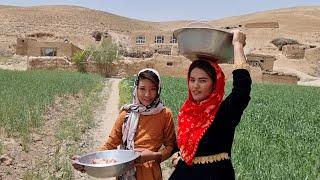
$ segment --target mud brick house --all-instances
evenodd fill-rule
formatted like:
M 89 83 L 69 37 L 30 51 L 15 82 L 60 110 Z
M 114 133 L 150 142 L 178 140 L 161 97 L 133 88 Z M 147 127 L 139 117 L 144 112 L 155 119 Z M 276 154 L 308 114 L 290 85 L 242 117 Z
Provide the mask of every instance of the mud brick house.
M 177 39 L 173 36 L 173 32 L 165 31 L 137 31 L 132 33 L 130 39 L 130 43 L 132 51 L 149 52 L 156 52 L 160 54 L 172 55 L 172 46 L 177 44 Z
M 282 54 L 286 56 L 287 58 L 294 59 L 303 59 L 305 55 L 305 47 L 298 44 L 291 44 L 293 45 L 289 44 L 291 45 L 284 45 L 282 48 Z
M 28 38 L 17 38 L 16 53 L 17 55 L 30 56 L 58 56 L 60 57 L 65 56 L 71 59 L 71 58 L 75 52 L 80 51 L 82 50 L 78 47 L 69 42 L 45 42 L 37 41 L 36 39 Z
M 279 23 L 277 22 L 251 22 L 253 23 L 249 23 L 245 24 L 245 28 L 279 28 Z
M 269 72 L 273 71 L 274 62 L 276 59 L 275 57 L 270 55 L 254 54 L 247 54 L 246 56 L 249 64 L 254 67 L 260 67 L 262 71 L 269 71 Z

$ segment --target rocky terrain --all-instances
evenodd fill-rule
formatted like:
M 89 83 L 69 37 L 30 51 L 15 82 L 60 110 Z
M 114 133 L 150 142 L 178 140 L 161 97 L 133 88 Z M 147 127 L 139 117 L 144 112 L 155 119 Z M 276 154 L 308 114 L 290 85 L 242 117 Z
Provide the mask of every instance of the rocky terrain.
M 171 31 L 184 26 L 190 21 L 151 22 L 143 21 L 120 16 L 106 12 L 75 6 L 64 6 L 66 5 L 24 7 L 4 6 L 0 6 L 0 17 L 1 21 L 0 28 L 0 55 L 11 55 L 15 53 L 16 37 L 36 36 L 40 39 L 47 39 L 51 41 L 62 41 L 67 39 L 81 48 L 85 48 L 90 44 L 95 42 L 92 36 L 93 31 L 107 32 L 116 40 L 125 45 L 129 43 L 129 36 L 131 32 L 138 31 L 151 31 L 156 30 Z M 216 28 L 221 28 L 226 30 L 230 30 L 235 27 L 239 28 L 247 34 L 247 40 L 246 53 L 255 53 L 272 55 L 276 56 L 275 69 L 280 69 L 289 68 L 297 70 L 308 75 L 316 76 L 320 76 L 319 52 L 320 42 L 320 6 L 315 7 L 301 7 L 273 10 L 255 13 L 215 20 L 208 21 L 209 24 Z M 287 38 L 292 39 L 303 45 L 312 46 L 318 49 L 311 58 L 291 59 L 287 57 L 274 45 L 269 42 L 276 38 Z M 264 22 L 278 22 L 279 28 L 246 28 L 246 23 L 262 23 Z

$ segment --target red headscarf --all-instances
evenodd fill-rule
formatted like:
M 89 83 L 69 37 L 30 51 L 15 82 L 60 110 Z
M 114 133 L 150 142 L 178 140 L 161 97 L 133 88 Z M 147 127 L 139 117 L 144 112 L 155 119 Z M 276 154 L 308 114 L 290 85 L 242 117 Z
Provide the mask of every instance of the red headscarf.
M 208 61 L 215 70 L 216 72 L 216 77 L 215 88 L 209 97 L 198 104 L 194 101 L 189 88 L 188 93 L 188 97 L 187 99 L 181 108 L 178 115 L 178 128 L 177 141 L 180 151 L 182 157 L 185 162 L 189 165 L 191 165 L 198 147 L 199 142 L 203 135 L 213 122 L 224 96 L 225 78 L 224 74 L 219 65 L 210 61 Z M 188 78 L 188 84 L 189 82 L 189 76 Z

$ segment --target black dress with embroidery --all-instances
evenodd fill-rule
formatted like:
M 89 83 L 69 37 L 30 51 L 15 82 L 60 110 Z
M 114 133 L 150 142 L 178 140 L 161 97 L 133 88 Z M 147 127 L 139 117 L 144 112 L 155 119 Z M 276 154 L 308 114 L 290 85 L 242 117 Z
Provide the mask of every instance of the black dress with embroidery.
M 235 129 L 240 120 L 244 110 L 247 106 L 250 100 L 251 82 L 251 78 L 249 72 L 244 69 L 238 69 L 233 71 L 233 87 L 232 91 L 221 104 L 214 121 L 201 139 L 195 156 L 205 156 L 217 154 L 224 152 L 227 152 L 231 158 L 231 150 L 234 137 Z M 235 175 L 231 160 L 224 160 L 217 162 L 205 164 L 193 164 L 192 166 L 188 166 L 183 160 L 180 160 L 169 180 L 210 180 L 235 179 Z M 175 150 L 179 152 L 179 149 Z

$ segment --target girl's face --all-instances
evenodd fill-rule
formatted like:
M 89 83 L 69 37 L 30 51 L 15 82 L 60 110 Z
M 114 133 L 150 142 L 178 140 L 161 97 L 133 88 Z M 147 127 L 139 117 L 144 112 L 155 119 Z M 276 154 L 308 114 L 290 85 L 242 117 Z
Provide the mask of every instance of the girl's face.
M 194 100 L 198 103 L 199 103 L 209 97 L 211 93 L 213 90 L 213 82 L 209 75 L 203 70 L 199 68 L 195 68 L 191 71 L 188 84 L 188 87 Z
M 155 99 L 157 96 L 157 88 L 155 84 L 151 81 L 147 79 L 140 79 L 139 82 L 137 89 L 137 93 L 139 101 L 145 106 L 147 106 L 151 104 Z

